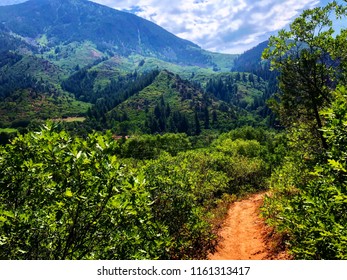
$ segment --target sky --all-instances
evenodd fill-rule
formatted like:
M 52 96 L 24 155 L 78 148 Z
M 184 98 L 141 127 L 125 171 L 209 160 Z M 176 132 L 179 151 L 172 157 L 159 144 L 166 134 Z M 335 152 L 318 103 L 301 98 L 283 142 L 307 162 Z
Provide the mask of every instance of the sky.
M 285 28 L 305 9 L 326 5 L 330 0 L 90 0 L 116 9 L 133 13 L 157 24 L 179 37 L 189 40 L 197 44 L 206 50 L 225 53 L 238 54 L 247 50 L 266 40 L 272 35 L 276 35 L 279 30 Z M 0 5 L 18 2 L 23 2 L 26 0 L 0 0 Z
M 191 41 L 208 50 L 225 53 L 241 53 L 268 39 L 270 35 L 276 35 L 279 30 L 285 28 L 305 9 L 324 5 L 328 3 L 328 0 L 218 0 L 92 0 L 92 1 L 118 9 L 128 11 L 153 22 L 159 25 L 174 34 L 180 37 Z

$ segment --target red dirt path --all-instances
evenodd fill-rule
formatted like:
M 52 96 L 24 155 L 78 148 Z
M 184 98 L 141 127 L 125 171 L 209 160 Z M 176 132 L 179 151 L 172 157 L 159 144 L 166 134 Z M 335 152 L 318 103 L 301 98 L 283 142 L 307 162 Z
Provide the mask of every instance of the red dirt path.
M 266 193 L 257 193 L 243 200 L 233 203 L 228 212 L 227 218 L 222 226 L 220 234 L 222 238 L 215 254 L 209 256 L 209 260 L 270 260 L 289 259 L 289 256 L 284 249 L 279 247 L 280 241 L 273 233 L 272 229 L 265 225 L 264 221 L 260 216 L 260 208 L 263 202 L 263 199 Z

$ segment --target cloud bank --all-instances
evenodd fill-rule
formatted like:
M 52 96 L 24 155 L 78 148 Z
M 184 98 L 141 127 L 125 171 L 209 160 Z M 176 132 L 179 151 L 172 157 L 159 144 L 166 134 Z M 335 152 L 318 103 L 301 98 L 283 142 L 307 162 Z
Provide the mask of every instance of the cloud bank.
M 294 18 L 300 14 L 303 9 L 311 8 L 319 5 L 323 1 L 315 0 L 260 0 L 256 1 L 250 0 L 177 0 L 173 1 L 165 0 L 91 0 L 94 2 L 109 6 L 119 10 L 129 11 L 139 16 L 152 21 L 178 36 L 196 43 L 205 49 L 227 53 L 240 53 L 252 47 L 265 40 L 280 29 L 285 28 Z

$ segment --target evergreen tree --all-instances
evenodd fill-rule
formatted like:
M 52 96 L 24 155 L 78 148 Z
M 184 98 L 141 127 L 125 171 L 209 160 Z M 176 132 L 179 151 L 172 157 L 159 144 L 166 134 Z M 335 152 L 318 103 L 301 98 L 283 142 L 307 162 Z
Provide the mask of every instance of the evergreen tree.
M 212 116 L 212 125 L 215 126 L 217 125 L 218 120 L 217 116 L 217 112 L 214 110 L 213 109 Z
M 210 124 L 209 113 L 208 108 L 206 105 L 204 108 L 204 127 L 205 129 L 209 129 L 210 128 Z
M 198 135 L 201 133 L 201 129 L 200 124 L 198 117 L 197 111 L 195 111 L 195 117 L 194 115 L 195 125 L 195 134 Z

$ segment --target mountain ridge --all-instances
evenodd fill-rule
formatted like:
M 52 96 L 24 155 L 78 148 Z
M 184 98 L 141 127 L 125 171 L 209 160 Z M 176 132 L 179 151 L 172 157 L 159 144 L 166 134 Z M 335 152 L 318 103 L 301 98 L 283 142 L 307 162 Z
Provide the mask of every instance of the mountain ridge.
M 31 0 L 15 5 L 0 7 L 0 22 L 4 29 L 25 38 L 30 38 L 42 48 L 62 44 L 67 44 L 75 41 L 79 42 L 92 41 L 100 51 L 118 55 L 127 56 L 133 53 L 158 58 L 166 61 L 189 65 L 197 65 L 203 67 L 212 67 L 217 65 L 213 62 L 213 55 L 192 42 L 178 37 L 152 22 L 130 13 L 116 10 L 109 7 L 85 0 Z M 232 61 L 232 56 L 224 55 Z

